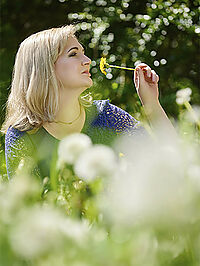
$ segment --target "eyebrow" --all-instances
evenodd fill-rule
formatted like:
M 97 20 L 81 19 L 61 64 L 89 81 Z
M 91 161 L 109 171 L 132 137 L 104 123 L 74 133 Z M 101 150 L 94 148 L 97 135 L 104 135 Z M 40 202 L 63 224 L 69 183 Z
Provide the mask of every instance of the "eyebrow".
M 79 50 L 79 48 L 77 47 L 73 47 L 69 49 L 67 53 L 68 53 L 72 50 L 74 49 Z M 83 47 L 82 51 L 84 52 L 85 50 Z

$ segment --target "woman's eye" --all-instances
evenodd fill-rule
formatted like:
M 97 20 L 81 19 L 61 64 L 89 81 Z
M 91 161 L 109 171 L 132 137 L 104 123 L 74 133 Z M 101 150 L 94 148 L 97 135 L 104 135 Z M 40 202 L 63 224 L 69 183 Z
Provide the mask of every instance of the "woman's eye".
M 69 57 L 77 55 L 77 53 L 75 52 L 71 54 L 70 53 Z

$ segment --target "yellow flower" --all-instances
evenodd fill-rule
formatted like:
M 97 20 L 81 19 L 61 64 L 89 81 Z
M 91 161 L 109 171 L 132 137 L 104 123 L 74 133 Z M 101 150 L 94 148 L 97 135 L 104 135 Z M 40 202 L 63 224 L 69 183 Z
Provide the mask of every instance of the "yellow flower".
M 107 74 L 105 70 L 109 65 L 106 63 L 106 58 L 102 57 L 100 61 L 100 69 L 102 73 L 106 75 Z
M 131 70 L 135 71 L 135 69 L 133 68 L 122 67 L 122 66 L 111 65 L 106 62 L 106 58 L 102 57 L 100 61 L 100 69 L 102 73 L 106 75 L 107 74 L 105 70 L 107 69 L 105 68 L 116 68 L 126 70 Z
M 124 153 L 120 152 L 119 153 L 119 157 L 124 157 L 125 156 Z

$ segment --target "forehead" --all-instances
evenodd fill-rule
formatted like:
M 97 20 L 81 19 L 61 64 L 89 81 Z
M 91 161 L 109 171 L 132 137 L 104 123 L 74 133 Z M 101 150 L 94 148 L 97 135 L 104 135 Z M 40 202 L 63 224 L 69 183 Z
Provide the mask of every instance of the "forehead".
M 66 47 L 64 48 L 69 49 L 72 47 L 77 47 L 81 49 L 85 49 L 83 47 L 79 42 L 76 37 L 69 36 L 67 42 Z

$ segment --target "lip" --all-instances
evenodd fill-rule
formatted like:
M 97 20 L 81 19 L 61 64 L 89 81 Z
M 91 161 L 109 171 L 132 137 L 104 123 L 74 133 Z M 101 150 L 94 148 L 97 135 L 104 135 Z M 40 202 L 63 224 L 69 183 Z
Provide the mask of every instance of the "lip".
M 86 74 L 90 76 L 92 75 L 88 72 L 90 71 L 85 71 L 83 72 L 82 73 L 82 74 Z

